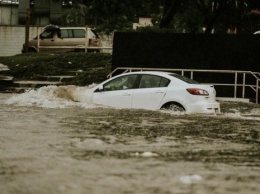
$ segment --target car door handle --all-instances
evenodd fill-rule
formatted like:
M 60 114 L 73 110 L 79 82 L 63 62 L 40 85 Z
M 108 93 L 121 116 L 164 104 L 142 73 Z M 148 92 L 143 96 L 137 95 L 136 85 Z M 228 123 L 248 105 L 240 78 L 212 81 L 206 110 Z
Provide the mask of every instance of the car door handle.
M 159 90 L 154 93 L 166 93 L 163 91 Z
M 130 96 L 132 94 L 128 93 L 123 93 L 123 96 Z

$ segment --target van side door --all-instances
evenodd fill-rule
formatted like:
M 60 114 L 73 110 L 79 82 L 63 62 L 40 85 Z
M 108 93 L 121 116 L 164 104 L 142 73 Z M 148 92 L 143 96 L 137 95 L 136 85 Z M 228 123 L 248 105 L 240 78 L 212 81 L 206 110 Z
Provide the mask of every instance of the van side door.
M 40 46 L 44 46 L 45 47 L 41 48 L 41 51 L 48 51 L 52 49 L 48 48 L 43 48 L 46 47 L 50 47 L 55 45 L 55 39 L 57 39 L 57 35 L 56 31 L 49 29 L 47 30 L 46 30 L 40 34 L 40 41 L 39 39 L 40 43 L 39 41 Z M 37 39 L 36 41 L 36 46 L 37 44 Z
M 67 28 L 69 29 L 60 29 L 60 33 L 59 37 L 56 42 L 56 46 L 60 47 L 61 50 L 66 51 L 71 51 L 77 48 L 85 48 L 85 30 L 83 29 L 73 29 Z

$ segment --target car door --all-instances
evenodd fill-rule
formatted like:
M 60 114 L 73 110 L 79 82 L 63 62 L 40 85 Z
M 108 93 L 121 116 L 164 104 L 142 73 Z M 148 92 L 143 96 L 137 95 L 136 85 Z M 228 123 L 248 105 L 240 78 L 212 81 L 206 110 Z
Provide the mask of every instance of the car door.
M 119 108 L 131 108 L 132 97 L 134 89 L 134 85 L 137 75 L 127 75 L 125 76 L 121 76 L 110 81 L 101 86 L 104 89 L 95 91 L 93 97 L 93 103 L 112 107 Z
M 146 74 L 148 75 L 142 75 L 140 82 L 139 88 L 134 91 L 132 99 L 132 108 L 140 108 L 153 110 L 157 110 L 163 99 L 167 91 L 167 87 L 170 81 L 166 78 L 154 75 L 150 75 Z

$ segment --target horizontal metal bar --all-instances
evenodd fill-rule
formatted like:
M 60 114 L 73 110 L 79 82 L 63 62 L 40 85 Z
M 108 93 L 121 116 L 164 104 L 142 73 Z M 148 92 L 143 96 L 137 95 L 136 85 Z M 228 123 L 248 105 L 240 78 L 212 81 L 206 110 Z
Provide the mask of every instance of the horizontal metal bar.
M 177 71 L 192 72 L 190 71 L 197 72 L 207 72 L 224 73 L 246 73 L 250 74 L 253 73 L 257 74 L 259 72 L 245 71 L 229 70 L 209 70 L 193 69 L 175 69 L 159 68 L 137 68 L 133 67 L 135 68 L 123 67 L 117 67 L 119 68 L 115 68 L 119 70 L 119 69 L 123 69 L 140 70 L 150 70 L 157 71 L 155 70 L 162 71 Z
M 46 48 L 61 49 L 63 48 L 68 49 L 66 48 L 70 49 L 74 49 L 72 48 L 77 49 L 85 49 L 85 47 L 81 47 L 69 46 L 40 46 L 38 47 L 39 49 Z M 87 49 L 112 49 L 112 47 L 87 47 Z

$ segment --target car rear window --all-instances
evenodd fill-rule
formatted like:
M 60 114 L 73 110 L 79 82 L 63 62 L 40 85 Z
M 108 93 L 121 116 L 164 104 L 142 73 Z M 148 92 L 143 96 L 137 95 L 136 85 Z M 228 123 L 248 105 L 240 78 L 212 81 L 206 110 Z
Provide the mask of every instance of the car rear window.
M 200 83 L 196 81 L 184 76 L 177 74 L 168 74 L 171 76 L 181 80 L 187 83 L 192 84 L 198 84 Z
M 139 88 L 148 88 L 163 87 L 167 87 L 169 85 L 170 81 L 169 79 L 162 77 L 154 75 L 150 75 L 146 74 L 148 75 L 142 75 L 140 82 Z

